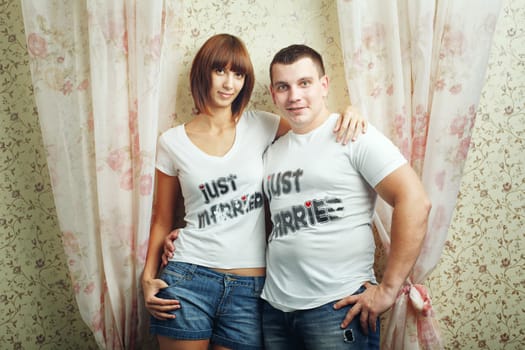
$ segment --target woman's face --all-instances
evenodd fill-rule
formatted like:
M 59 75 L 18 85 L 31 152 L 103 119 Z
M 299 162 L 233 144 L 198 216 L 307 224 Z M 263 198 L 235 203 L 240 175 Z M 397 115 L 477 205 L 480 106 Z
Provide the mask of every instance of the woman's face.
M 238 73 L 233 71 L 228 68 L 222 69 L 214 69 L 211 74 L 212 74 L 210 93 L 210 103 L 212 108 L 231 108 L 232 103 L 239 94 L 244 85 L 245 78 L 244 74 Z

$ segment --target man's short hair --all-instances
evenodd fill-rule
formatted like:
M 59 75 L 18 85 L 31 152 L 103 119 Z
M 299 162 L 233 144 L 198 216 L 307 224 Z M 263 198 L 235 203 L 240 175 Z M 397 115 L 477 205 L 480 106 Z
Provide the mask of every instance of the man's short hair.
M 325 70 L 322 57 L 317 51 L 306 45 L 299 44 L 295 44 L 284 48 L 277 52 L 273 58 L 270 64 L 269 70 L 270 76 L 270 80 L 272 83 L 272 69 L 275 64 L 280 64 L 289 65 L 294 63 L 300 59 L 305 58 L 309 58 L 313 61 L 317 68 L 320 77 L 325 76 Z

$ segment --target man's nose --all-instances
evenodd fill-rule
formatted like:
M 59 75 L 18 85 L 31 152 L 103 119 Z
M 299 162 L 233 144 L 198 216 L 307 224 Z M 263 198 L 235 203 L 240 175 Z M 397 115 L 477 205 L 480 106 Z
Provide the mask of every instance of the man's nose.
M 295 101 L 300 100 L 300 92 L 298 88 L 293 86 L 290 86 L 288 92 L 288 97 L 289 101 Z

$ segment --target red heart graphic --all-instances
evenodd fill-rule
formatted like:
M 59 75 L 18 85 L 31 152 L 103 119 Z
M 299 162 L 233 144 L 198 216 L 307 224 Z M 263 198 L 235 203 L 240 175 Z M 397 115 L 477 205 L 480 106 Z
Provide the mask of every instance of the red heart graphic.
M 241 197 L 242 201 L 245 201 L 247 197 L 245 196 L 247 195 L 245 195 Z
M 306 201 L 305 204 L 306 207 L 309 208 L 311 207 L 312 203 L 311 201 Z
M 205 187 L 202 183 L 200 186 L 199 184 L 199 189 L 203 189 Z

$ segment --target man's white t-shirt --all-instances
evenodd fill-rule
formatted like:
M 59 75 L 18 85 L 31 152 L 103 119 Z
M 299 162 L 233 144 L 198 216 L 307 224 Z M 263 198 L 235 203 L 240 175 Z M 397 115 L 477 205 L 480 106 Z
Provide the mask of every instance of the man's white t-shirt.
M 352 294 L 366 281 L 375 282 L 373 267 L 375 246 L 371 226 L 376 197 L 375 186 L 388 175 L 407 162 L 396 146 L 370 124 L 367 133 L 359 136 L 358 140 L 344 146 L 334 140 L 333 131 L 338 115 L 333 113 L 321 126 L 306 134 L 296 134 L 291 131 L 276 141 L 265 153 L 264 190 L 269 202 L 273 226 L 267 249 L 267 275 L 262 297 L 275 307 L 284 311 L 311 309 Z

